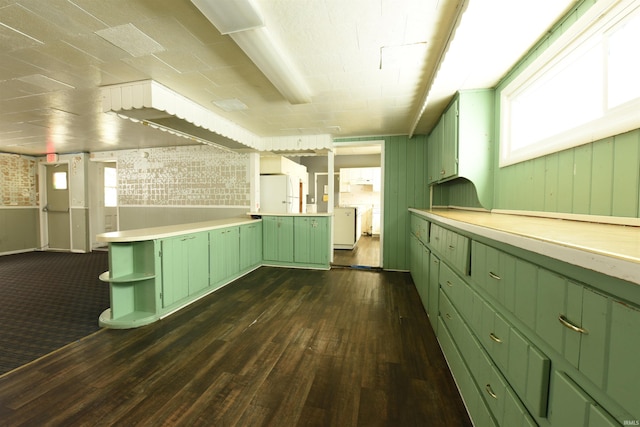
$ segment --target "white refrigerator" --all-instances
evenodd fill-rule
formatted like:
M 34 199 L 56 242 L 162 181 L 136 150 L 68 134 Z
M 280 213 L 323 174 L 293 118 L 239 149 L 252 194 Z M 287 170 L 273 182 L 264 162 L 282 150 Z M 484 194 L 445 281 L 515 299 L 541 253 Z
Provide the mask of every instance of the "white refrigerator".
M 260 211 L 267 213 L 299 213 L 299 188 L 291 177 L 287 175 L 260 175 Z

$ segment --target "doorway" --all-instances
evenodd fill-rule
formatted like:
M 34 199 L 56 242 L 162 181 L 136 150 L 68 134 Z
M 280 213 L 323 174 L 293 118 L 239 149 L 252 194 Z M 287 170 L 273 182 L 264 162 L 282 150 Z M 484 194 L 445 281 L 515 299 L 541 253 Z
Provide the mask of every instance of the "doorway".
M 334 143 L 334 164 L 338 177 L 335 187 L 334 233 L 333 266 L 369 269 L 383 268 L 383 234 L 382 230 L 384 190 L 384 140 L 351 142 Z M 355 239 L 351 240 L 352 230 L 355 230 Z M 341 236 L 336 236 L 335 232 L 340 232 Z
M 71 235 L 70 216 L 68 164 L 64 163 L 44 165 L 46 169 L 45 180 L 45 204 L 42 210 L 44 216 L 43 220 L 46 230 L 44 234 L 46 241 L 43 246 L 48 250 L 71 251 Z

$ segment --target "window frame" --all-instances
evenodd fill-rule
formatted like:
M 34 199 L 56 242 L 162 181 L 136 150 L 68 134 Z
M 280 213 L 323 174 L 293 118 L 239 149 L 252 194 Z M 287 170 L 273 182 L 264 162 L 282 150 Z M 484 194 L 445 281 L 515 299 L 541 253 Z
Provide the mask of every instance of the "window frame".
M 608 93 L 607 66 L 607 51 L 608 35 L 614 32 L 629 20 L 640 17 L 640 0 L 600 0 L 562 34 L 539 56 L 534 60 L 518 75 L 504 87 L 500 94 L 500 127 L 499 167 L 504 167 L 599 140 L 635 129 L 640 128 L 640 96 L 612 108 L 607 105 Z M 566 66 L 565 59 L 586 46 L 601 43 L 601 51 L 600 63 L 605 67 L 601 84 L 603 114 L 597 118 L 576 126 L 556 133 L 519 148 L 512 148 L 512 105 L 521 94 L 551 73 Z

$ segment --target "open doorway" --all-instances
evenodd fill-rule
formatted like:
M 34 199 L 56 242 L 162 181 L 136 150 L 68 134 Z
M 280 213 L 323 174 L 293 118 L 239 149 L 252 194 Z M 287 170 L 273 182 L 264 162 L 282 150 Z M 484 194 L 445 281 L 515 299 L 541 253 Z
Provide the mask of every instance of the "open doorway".
M 383 267 L 382 238 L 383 178 L 384 174 L 383 155 L 384 141 L 368 141 L 364 142 L 342 142 L 334 144 L 334 193 L 332 198 L 328 193 L 328 176 L 326 167 L 315 168 L 311 165 L 306 165 L 314 181 L 310 194 L 310 203 L 316 203 L 318 212 L 327 212 L 327 201 L 333 200 L 333 257 L 332 266 L 372 269 Z
M 118 218 L 118 213 L 117 174 L 117 166 L 116 162 L 106 161 L 93 162 L 91 180 L 91 184 L 92 191 L 90 200 L 92 215 L 91 220 L 92 236 L 94 236 L 92 243 L 92 250 L 106 250 L 106 246 L 102 243 L 96 241 L 95 235 L 107 232 L 115 231 L 119 231 Z

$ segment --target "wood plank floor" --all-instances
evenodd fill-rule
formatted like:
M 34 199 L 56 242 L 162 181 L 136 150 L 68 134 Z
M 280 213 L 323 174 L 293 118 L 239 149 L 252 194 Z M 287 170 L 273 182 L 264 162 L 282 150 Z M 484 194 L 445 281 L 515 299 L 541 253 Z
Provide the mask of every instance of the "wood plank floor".
M 333 265 L 342 266 L 357 266 L 380 267 L 380 240 L 379 236 L 361 236 L 355 248 L 351 250 L 337 249 L 333 251 L 334 255 Z
M 467 426 L 471 425 L 408 273 L 340 269 L 317 271 L 263 267 L 158 323 L 134 330 L 102 330 L 0 378 L 0 425 L 100 425 L 317 426 Z

